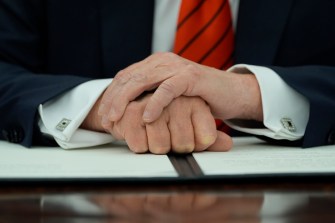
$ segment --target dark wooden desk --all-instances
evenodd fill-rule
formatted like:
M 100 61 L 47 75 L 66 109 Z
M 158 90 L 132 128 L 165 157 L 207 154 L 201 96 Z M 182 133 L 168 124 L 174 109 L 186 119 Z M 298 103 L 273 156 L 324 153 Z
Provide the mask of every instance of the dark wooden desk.
M 293 179 L 249 180 L 215 180 L 209 181 L 159 182 L 120 182 L 116 183 L 110 182 L 89 183 L 85 182 L 67 183 L 14 183 L 0 185 L 0 223 L 32 222 L 51 223 L 58 222 L 67 223 L 82 223 L 91 222 L 95 223 L 130 222 L 190 222 L 194 223 L 201 222 L 232 222 L 236 223 L 267 222 L 300 222 L 304 223 L 315 222 L 335 222 L 335 180 L 324 178 L 302 178 Z

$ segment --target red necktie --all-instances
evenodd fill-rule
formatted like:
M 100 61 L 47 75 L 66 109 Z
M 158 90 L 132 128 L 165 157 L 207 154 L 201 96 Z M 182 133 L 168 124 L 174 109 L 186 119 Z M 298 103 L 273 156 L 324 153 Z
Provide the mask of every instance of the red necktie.
M 220 69 L 226 69 L 233 65 L 234 34 L 233 32 L 231 14 L 230 8 L 228 0 L 182 0 L 178 21 L 175 41 L 174 52 L 179 55 L 185 58 L 202 64 Z M 221 120 L 216 120 L 217 127 L 221 130 L 227 131 L 227 126 L 224 125 Z

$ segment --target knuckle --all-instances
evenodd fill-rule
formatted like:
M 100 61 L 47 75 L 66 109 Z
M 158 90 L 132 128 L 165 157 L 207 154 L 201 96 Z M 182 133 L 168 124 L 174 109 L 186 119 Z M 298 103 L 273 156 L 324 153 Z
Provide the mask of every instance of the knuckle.
M 135 153 L 140 154 L 148 152 L 148 148 L 144 147 L 145 146 L 141 147 L 139 146 L 135 146 L 131 148 L 131 152 L 132 151 Z
M 148 80 L 148 76 L 142 73 L 131 73 L 130 75 L 130 79 L 131 81 L 140 82 L 147 82 Z
M 184 73 L 190 75 L 195 76 L 193 77 L 197 77 L 201 75 L 200 69 L 199 68 L 196 64 L 192 63 L 187 63 L 189 64 L 184 65 Z
M 173 151 L 176 153 L 185 154 L 193 152 L 195 148 L 195 145 L 191 143 L 192 144 L 182 145 L 177 145 L 173 147 Z
M 170 150 L 170 147 L 168 146 L 157 146 L 153 148 L 150 148 L 150 152 L 154 154 L 161 155 L 167 154 Z
M 119 80 L 126 75 L 127 72 L 125 70 L 121 70 L 118 72 L 117 73 L 114 78 L 114 80 Z
M 212 145 L 215 141 L 217 137 L 217 135 L 209 134 L 210 135 L 206 135 L 199 138 L 197 143 L 197 147 L 200 149 L 204 149 Z
M 196 68 L 194 64 L 193 63 L 189 63 L 185 65 L 184 68 L 185 70 L 191 73 L 195 72 L 196 70 Z
M 148 152 L 148 147 L 146 141 L 146 139 L 142 138 L 138 135 L 130 134 L 125 134 L 125 138 L 128 146 L 131 151 L 135 153 L 144 153 Z
M 187 61 L 181 60 L 179 60 L 175 62 L 174 65 L 175 67 L 181 69 L 179 68 L 183 68 L 183 67 L 188 65 L 189 63 Z
M 128 71 L 124 70 L 122 70 L 118 72 L 115 76 L 113 80 L 113 82 L 115 82 L 119 84 L 123 85 L 128 82 L 128 81 L 131 77 L 131 75 Z

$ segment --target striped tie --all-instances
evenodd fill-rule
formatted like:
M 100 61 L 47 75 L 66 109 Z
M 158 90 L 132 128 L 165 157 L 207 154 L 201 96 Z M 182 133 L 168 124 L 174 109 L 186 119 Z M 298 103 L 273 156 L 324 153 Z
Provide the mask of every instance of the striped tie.
M 182 0 L 178 21 L 175 41 L 174 52 L 183 57 L 198 63 L 219 69 L 226 69 L 233 65 L 234 33 L 233 33 L 231 13 L 228 0 Z M 218 129 L 228 132 L 228 127 L 223 124 L 221 120 L 216 120 L 216 122 Z
M 174 52 L 179 55 L 195 62 L 220 69 L 228 69 L 233 63 L 233 57 L 234 37 L 232 25 L 231 14 L 228 0 L 183 0 L 180 9 L 176 35 L 175 41 Z

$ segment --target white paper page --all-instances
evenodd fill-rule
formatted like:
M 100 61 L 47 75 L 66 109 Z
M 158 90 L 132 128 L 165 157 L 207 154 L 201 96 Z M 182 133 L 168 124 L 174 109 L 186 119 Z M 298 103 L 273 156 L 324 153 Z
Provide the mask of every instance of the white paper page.
M 233 175 L 256 174 L 266 174 L 309 173 L 335 173 L 335 146 L 327 146 L 304 149 L 294 147 L 272 146 L 256 138 L 250 137 L 245 137 L 241 138 L 234 138 L 234 145 L 232 150 L 228 152 L 206 152 L 192 154 L 205 174 L 206 175 Z
M 60 148 L 38 147 L 29 149 L 18 145 L 0 141 L 0 179 L 25 178 L 84 178 L 103 178 L 126 177 L 175 177 L 177 174 L 167 156 L 163 155 L 143 154 L 134 154 L 125 146 L 118 146 L 106 145 L 93 148 L 70 150 L 64 150 Z

